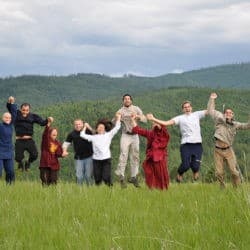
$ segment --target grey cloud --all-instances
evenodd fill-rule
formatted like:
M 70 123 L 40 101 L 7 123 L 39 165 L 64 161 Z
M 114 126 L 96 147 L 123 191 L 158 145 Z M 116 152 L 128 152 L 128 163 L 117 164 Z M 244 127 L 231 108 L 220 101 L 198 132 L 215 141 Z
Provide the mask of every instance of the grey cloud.
M 245 46 L 250 38 L 249 24 L 250 20 L 250 1 L 222 0 L 212 0 L 208 1 L 192 0 L 175 1 L 169 0 L 156 0 L 152 1 L 144 0 L 94 0 L 90 1 L 82 0 L 63 1 L 57 0 L 17 0 L 15 1 L 1 1 L 0 14 L 0 41 L 1 63 L 8 58 L 9 68 L 20 67 L 20 71 L 34 71 L 51 72 L 61 72 L 78 71 L 83 70 L 109 73 L 124 72 L 136 72 L 154 74 L 153 72 L 173 71 L 175 69 L 186 69 L 184 64 L 177 62 L 183 58 L 192 65 L 191 60 L 196 60 L 201 63 L 198 57 L 203 55 L 201 51 L 215 51 L 226 46 Z M 163 58 L 167 58 L 171 68 L 161 66 Z M 27 59 L 27 64 L 22 65 L 13 62 Z M 117 63 L 117 57 L 123 58 Z

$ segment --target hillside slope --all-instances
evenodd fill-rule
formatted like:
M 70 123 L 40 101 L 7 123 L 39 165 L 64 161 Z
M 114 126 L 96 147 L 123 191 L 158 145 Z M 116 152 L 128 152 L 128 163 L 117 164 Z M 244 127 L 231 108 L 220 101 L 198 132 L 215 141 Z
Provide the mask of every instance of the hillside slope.
M 220 66 L 192 71 L 179 74 L 169 74 L 157 77 L 147 77 L 125 76 L 121 78 L 114 78 L 103 75 L 91 74 L 81 74 L 65 76 L 29 76 L 11 77 L 0 80 L 1 91 L 0 92 L 0 109 L 4 104 L 6 98 L 10 95 L 16 96 L 19 103 L 28 101 L 33 105 L 46 105 L 56 103 L 62 103 L 70 101 L 88 100 L 107 99 L 116 96 L 121 97 L 126 91 L 136 96 L 147 91 L 170 87 L 174 87 L 193 86 L 197 87 L 224 88 L 250 89 L 250 63 L 248 64 L 240 64 Z

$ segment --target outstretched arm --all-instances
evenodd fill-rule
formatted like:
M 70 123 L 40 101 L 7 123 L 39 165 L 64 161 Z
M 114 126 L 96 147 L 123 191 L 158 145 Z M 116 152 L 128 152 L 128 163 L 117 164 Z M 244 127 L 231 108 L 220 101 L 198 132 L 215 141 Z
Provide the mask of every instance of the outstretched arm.
M 132 132 L 136 134 L 138 134 L 145 137 L 149 137 L 150 133 L 150 131 L 145 129 L 138 126 L 135 120 L 136 118 L 136 116 L 134 115 L 131 116 L 132 123 L 133 129 L 132 127 Z
M 249 114 L 249 118 L 247 123 L 245 123 L 235 122 L 237 130 L 238 129 L 242 129 L 243 130 L 250 129 L 250 116 Z
M 174 125 L 175 123 L 176 122 L 172 119 L 171 119 L 167 121 L 160 120 L 154 117 L 153 114 L 149 113 L 151 114 L 147 114 L 146 116 L 148 120 L 153 121 L 161 125 L 168 126 Z

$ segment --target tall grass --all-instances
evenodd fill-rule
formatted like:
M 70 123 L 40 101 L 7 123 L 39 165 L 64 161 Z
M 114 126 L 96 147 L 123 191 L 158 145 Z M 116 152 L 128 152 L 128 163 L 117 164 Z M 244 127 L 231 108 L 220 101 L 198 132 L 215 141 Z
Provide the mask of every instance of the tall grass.
M 111 188 L 104 186 L 80 187 L 73 183 L 60 183 L 56 186 L 44 188 L 37 182 L 20 181 L 11 186 L 6 186 L 2 180 L 0 184 L 0 249 L 131 249 L 249 249 L 250 243 L 250 208 L 249 184 L 243 184 L 239 189 L 233 189 L 229 183 L 226 189 L 220 190 L 218 185 L 212 184 L 171 184 L 169 191 L 148 190 L 146 186 L 136 189 L 131 185 L 123 191 L 117 183 Z

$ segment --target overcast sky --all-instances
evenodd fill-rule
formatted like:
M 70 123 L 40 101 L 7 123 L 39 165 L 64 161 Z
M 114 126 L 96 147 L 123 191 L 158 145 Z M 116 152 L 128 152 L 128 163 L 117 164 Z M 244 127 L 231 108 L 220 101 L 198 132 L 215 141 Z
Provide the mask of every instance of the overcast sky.
M 250 61 L 250 1 L 232 0 L 90 0 L 0 0 L 0 77 L 28 74 L 53 75 L 65 75 L 77 73 L 100 73 L 114 76 L 118 76 L 128 73 L 140 75 L 155 76 L 173 72 L 181 72 L 216 65 Z

